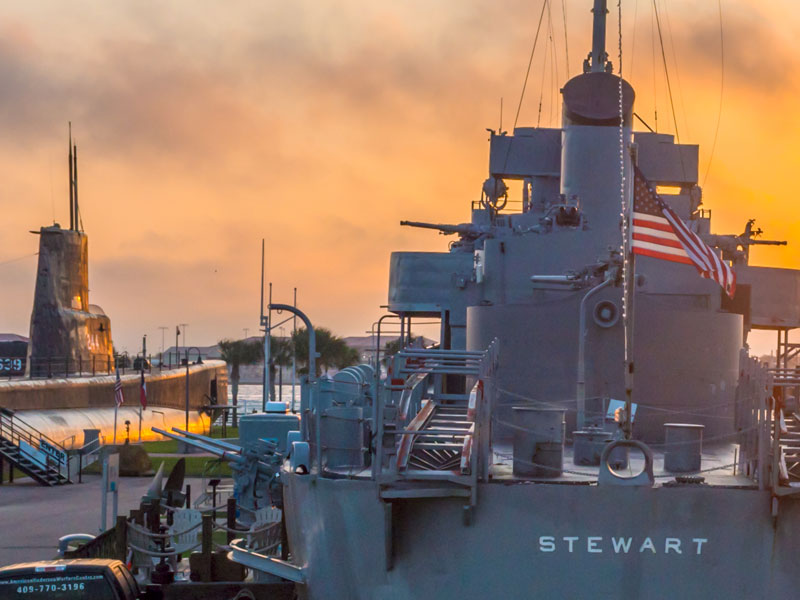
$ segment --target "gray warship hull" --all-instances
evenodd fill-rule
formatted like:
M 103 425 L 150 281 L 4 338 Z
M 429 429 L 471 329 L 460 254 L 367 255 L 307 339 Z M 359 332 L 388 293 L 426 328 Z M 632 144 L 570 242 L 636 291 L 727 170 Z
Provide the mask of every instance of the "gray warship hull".
M 479 507 L 471 526 L 462 524 L 461 505 L 456 499 L 419 499 L 406 501 L 389 515 L 374 482 L 330 479 L 313 480 L 285 473 L 286 502 L 293 506 L 286 520 L 294 562 L 306 566 L 301 598 L 393 599 L 578 598 L 630 599 L 789 598 L 796 589 L 798 577 L 794 556 L 800 548 L 796 525 L 800 522 L 800 503 L 782 503 L 778 518 L 771 517 L 771 492 L 751 489 L 666 487 L 641 489 L 503 482 L 478 484 Z M 387 539 L 387 520 L 393 520 L 394 538 Z

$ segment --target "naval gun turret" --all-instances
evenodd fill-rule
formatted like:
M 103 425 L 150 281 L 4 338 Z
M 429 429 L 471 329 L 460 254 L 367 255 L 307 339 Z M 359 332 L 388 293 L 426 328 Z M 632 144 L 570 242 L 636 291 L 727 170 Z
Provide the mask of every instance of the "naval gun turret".
M 228 463 L 233 473 L 234 483 L 234 495 L 240 508 L 244 508 L 239 519 L 245 524 L 251 519 L 255 510 L 269 506 L 282 506 L 279 475 L 280 467 L 285 455 L 278 450 L 278 441 L 271 439 L 258 439 L 240 446 L 220 439 L 216 439 L 175 428 L 170 432 L 154 427 L 153 432 L 190 445 L 212 454 Z
M 746 225 L 744 232 L 738 235 L 720 235 L 708 234 L 704 236 L 704 241 L 710 245 L 719 248 L 723 254 L 723 259 L 729 260 L 738 265 L 743 264 L 748 264 L 750 246 L 759 245 L 782 246 L 788 245 L 786 240 L 774 240 L 756 239 L 763 234 L 762 228 L 752 229 L 755 223 L 755 219 L 749 219 Z

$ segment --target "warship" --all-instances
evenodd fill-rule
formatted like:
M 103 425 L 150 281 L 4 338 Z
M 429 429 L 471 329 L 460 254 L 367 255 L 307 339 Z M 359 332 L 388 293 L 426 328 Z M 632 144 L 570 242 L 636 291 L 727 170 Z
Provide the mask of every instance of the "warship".
M 606 51 L 607 0 L 593 0 L 593 45 L 582 72 L 563 85 L 562 128 L 515 127 L 512 133 L 491 131 L 488 178 L 466 224 L 401 223 L 457 236 L 445 252 L 395 252 L 390 261 L 388 312 L 377 321 L 374 362 L 317 378 L 314 328 L 310 317 L 293 305 L 269 302 L 262 324 L 269 333 L 272 313 L 291 313 L 308 329 L 308 374 L 302 382 L 299 416 L 278 407 L 243 418 L 238 443 L 216 440 L 178 429 L 154 431 L 199 447 L 229 462 L 234 472 L 234 496 L 243 525 L 258 524 L 258 512 L 280 510 L 280 540 L 259 551 L 243 538 L 230 541 L 227 558 L 250 569 L 256 582 L 282 582 L 302 599 L 667 598 L 789 598 L 800 586 L 794 553 L 800 551 L 797 467 L 800 462 L 799 376 L 790 364 L 800 347 L 789 342 L 789 331 L 800 325 L 797 297 L 800 270 L 750 266 L 750 245 L 784 243 L 760 239 L 751 221 L 742 234 L 713 234 L 698 182 L 698 145 L 678 143 L 672 135 L 633 129 L 635 91 L 612 66 Z M 399 323 L 402 342 L 411 340 L 412 323 L 433 318 L 440 321 L 440 344 L 426 349 L 404 344 L 394 356 L 381 356 L 381 327 Z M 766 366 L 749 355 L 748 336 L 755 328 L 778 332 L 778 365 Z M 521 203 L 509 202 L 508 181 L 522 185 Z
M 613 68 L 606 51 L 606 0 L 593 0 L 593 44 L 583 71 L 564 84 L 562 128 L 519 127 L 490 133 L 489 176 L 466 224 L 402 223 L 456 235 L 446 252 L 396 252 L 391 255 L 388 310 L 407 336 L 413 320 L 440 318 L 442 340 L 436 349 L 404 349 L 391 358 L 389 373 L 382 378 L 378 369 L 307 381 L 303 391 L 301 432 L 292 432 L 279 475 L 288 543 L 281 559 L 232 546 L 231 558 L 256 570 L 295 582 L 301 598 L 425 599 L 514 598 L 741 598 L 794 596 L 800 581 L 793 554 L 800 549 L 800 506 L 792 472 L 798 445 L 795 424 L 797 378 L 787 361 L 798 351 L 787 336 L 800 322 L 795 296 L 800 270 L 749 266 L 749 246 L 760 243 L 750 222 L 742 235 L 714 235 L 698 182 L 698 145 L 676 143 L 673 135 L 633 129 L 634 89 Z M 699 274 L 694 264 L 630 253 L 639 226 L 631 217 L 636 177 L 715 255 L 718 266 L 735 269 L 735 291 Z M 748 355 L 747 336 L 754 328 L 778 331 L 778 368 L 768 368 Z M 522 182 L 521 210 L 508 202 L 507 181 Z

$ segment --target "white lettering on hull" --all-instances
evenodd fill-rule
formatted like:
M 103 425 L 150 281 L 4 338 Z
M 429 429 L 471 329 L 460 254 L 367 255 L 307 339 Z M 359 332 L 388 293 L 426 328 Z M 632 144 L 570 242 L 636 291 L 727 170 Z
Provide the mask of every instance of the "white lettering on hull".
M 708 538 L 692 538 L 690 542 L 677 537 L 653 538 L 649 536 L 637 541 L 632 537 L 619 537 L 589 536 L 585 537 L 577 536 L 539 536 L 538 541 L 539 551 L 543 553 L 552 553 L 559 552 L 595 554 L 627 554 L 633 549 L 634 553 L 703 555 L 704 545 L 708 543 Z

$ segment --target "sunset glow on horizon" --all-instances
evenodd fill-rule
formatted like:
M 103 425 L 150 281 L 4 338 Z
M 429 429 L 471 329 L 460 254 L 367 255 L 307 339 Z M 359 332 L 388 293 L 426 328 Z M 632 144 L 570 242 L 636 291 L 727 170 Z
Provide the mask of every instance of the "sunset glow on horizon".
M 298 287 L 298 304 L 313 320 L 340 335 L 364 335 L 386 304 L 390 252 L 400 250 L 445 251 L 451 238 L 399 226 L 400 219 L 447 223 L 469 221 L 469 202 L 478 198 L 487 172 L 487 127 L 498 129 L 503 98 L 503 129 L 511 130 L 542 0 L 406 2 L 207 2 L 66 3 L 10 1 L 0 6 L 0 53 L 4 229 L 0 241 L 0 331 L 28 335 L 39 238 L 28 232 L 56 222 L 68 227 L 67 124 L 71 120 L 78 148 L 80 209 L 89 244 L 90 301 L 109 314 L 116 349 L 135 352 L 147 333 L 149 350 L 160 350 L 160 326 L 168 326 L 166 345 L 174 344 L 174 325 L 186 322 L 189 345 L 208 345 L 258 329 L 261 238 L 266 238 L 267 272 L 276 302 L 291 303 L 293 287 Z M 712 232 L 738 235 L 751 217 L 767 239 L 788 240 L 788 247 L 756 247 L 750 264 L 800 268 L 800 204 L 796 199 L 800 122 L 795 115 L 800 77 L 800 6 L 791 1 L 723 0 L 724 86 L 719 134 L 706 180 L 720 101 L 720 29 L 716 1 L 660 0 L 665 49 L 681 143 L 700 143 L 700 175 L 705 209 L 712 209 Z M 561 0 L 553 0 L 536 51 L 518 126 L 560 127 L 560 87 L 579 72 L 591 45 L 591 0 L 565 0 L 567 47 Z M 623 0 L 623 74 L 636 89 L 636 113 L 660 132 L 675 134 L 651 1 Z M 607 51 L 618 68 L 616 1 L 608 20 Z

